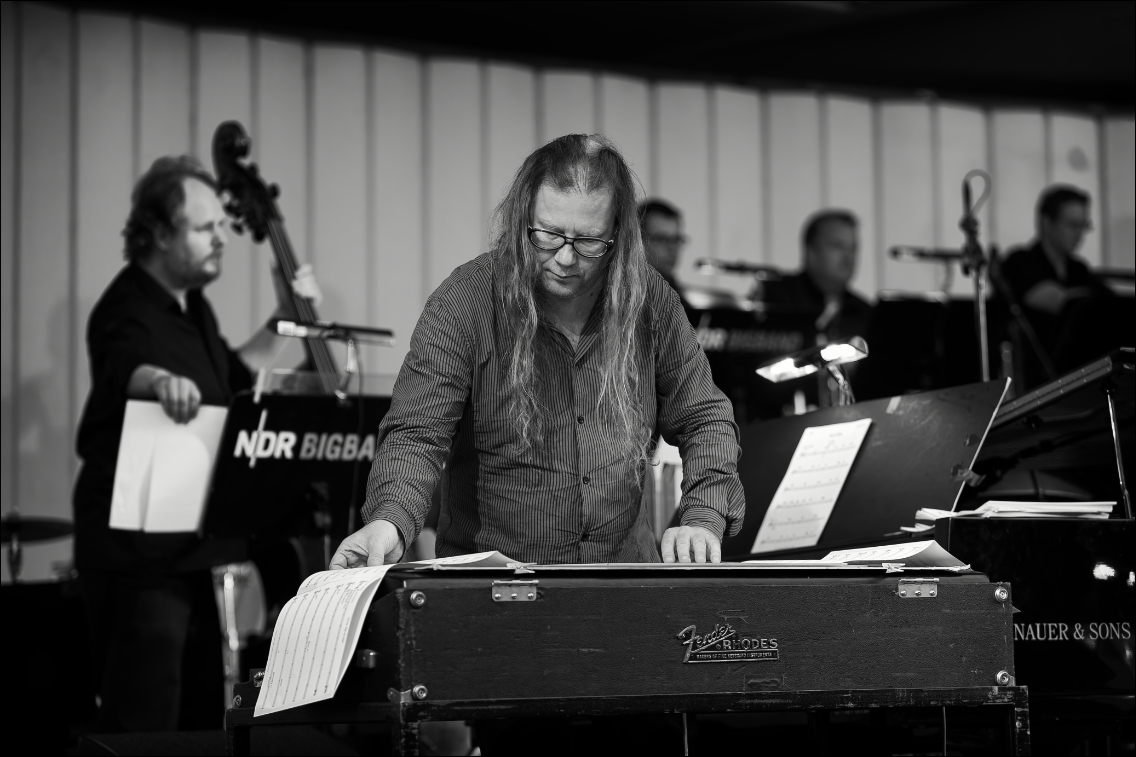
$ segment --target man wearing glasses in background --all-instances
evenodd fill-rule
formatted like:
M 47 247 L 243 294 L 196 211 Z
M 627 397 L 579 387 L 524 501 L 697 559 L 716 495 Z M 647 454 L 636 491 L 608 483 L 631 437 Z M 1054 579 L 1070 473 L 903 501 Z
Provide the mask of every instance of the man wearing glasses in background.
M 638 205 L 638 214 L 643 244 L 648 263 L 657 270 L 668 284 L 678 292 L 679 288 L 674 273 L 682 248 L 686 242 L 686 238 L 682 233 L 682 215 L 674 206 L 660 199 L 646 199 Z
M 676 292 L 648 266 L 640 236 L 632 173 L 613 145 L 601 136 L 568 135 L 548 143 L 527 158 L 495 213 L 495 249 L 456 269 L 430 297 L 416 327 L 382 424 L 362 515 L 366 526 L 343 541 L 332 560 L 332 569 L 395 562 L 420 533 L 436 483 L 442 478 L 442 500 L 436 551 L 439 557 L 496 550 L 515 560 L 540 563 L 659 562 L 719 562 L 722 536 L 740 530 L 745 498 L 737 475 L 738 435 L 730 403 L 717 388 Z M 659 552 L 642 494 L 647 462 L 658 434 L 681 449 L 685 472 L 679 512 L 682 526 L 666 530 Z
M 1076 253 L 1090 227 L 1090 195 L 1069 185 L 1052 185 L 1039 195 L 1036 213 L 1036 237 L 1032 245 L 1011 252 L 995 271 L 1005 285 L 1003 292 L 1012 295 L 1018 302 L 1058 375 L 1106 351 L 1112 345 L 1111 332 L 1118 326 L 1108 322 L 1116 318 L 1103 300 L 1111 299 L 1113 293 Z M 1019 353 L 1024 389 L 1035 387 L 1056 376 L 1046 376 L 1036 351 L 1019 337 L 1015 348 Z

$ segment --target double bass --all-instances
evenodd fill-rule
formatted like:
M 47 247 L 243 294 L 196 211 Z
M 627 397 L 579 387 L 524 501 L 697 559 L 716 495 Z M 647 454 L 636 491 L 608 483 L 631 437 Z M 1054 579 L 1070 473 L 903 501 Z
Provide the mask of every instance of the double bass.
M 214 134 L 212 145 L 213 163 L 219 190 L 229 196 L 224 206 L 226 213 L 234 219 L 232 226 L 239 233 L 248 232 L 258 244 L 268 239 L 280 272 L 288 283 L 293 281 L 299 266 L 276 201 L 279 194 L 279 186 L 263 182 L 256 164 L 243 162 L 249 155 L 251 141 L 242 125 L 235 121 L 226 121 L 219 125 Z M 318 338 L 305 338 L 307 362 L 317 375 L 322 393 L 335 394 L 339 384 L 339 367 L 326 341 Z M 291 291 L 298 321 L 312 323 L 320 320 L 310 299 Z

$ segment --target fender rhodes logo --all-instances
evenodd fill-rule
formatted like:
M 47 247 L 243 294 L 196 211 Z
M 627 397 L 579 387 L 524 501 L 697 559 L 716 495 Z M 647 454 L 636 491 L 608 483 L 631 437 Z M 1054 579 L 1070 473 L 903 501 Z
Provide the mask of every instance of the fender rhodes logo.
M 690 625 L 675 636 L 687 649 L 682 663 L 733 662 L 779 660 L 778 639 L 750 635 L 742 636 L 728 623 L 720 623 L 710 632 L 703 635 L 698 634 L 696 625 Z

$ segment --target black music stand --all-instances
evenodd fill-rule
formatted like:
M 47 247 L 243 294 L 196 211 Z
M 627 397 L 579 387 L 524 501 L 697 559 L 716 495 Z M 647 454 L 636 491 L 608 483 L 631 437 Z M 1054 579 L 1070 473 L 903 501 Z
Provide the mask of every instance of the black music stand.
M 341 540 L 348 532 L 349 509 L 359 506 L 374 455 L 374 435 L 390 404 L 390 397 L 352 396 L 345 403 L 332 396 L 262 395 L 256 403 L 252 392 L 241 392 L 233 399 L 225 423 L 210 486 L 202 530 L 205 537 L 289 536 L 322 533 Z M 368 436 L 372 439 L 369 455 L 360 456 Z M 289 445 L 285 432 L 295 436 Z
M 746 559 L 772 499 L 806 428 L 871 418 L 872 423 L 817 546 L 758 554 L 761 559 L 821 557 L 834 549 L 880 544 L 910 538 L 899 527 L 913 523 L 916 510 L 926 507 L 949 510 L 953 506 L 1008 386 L 1008 381 L 992 381 L 823 409 L 816 412 L 752 424 L 741 431 L 742 456 L 738 471 L 748 502 L 742 532 L 723 541 L 723 559 Z

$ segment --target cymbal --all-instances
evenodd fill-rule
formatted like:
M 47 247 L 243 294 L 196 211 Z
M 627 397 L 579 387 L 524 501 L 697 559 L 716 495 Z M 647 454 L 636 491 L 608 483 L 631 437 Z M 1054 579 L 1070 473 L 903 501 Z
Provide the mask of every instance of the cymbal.
M 73 526 L 71 522 L 60 518 L 22 517 L 15 515 L 9 515 L 0 522 L 0 542 L 6 544 L 10 543 L 13 535 L 17 536 L 24 543 L 57 539 L 73 534 Z

